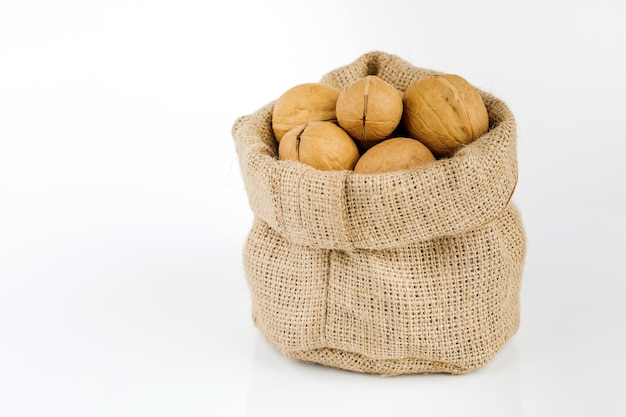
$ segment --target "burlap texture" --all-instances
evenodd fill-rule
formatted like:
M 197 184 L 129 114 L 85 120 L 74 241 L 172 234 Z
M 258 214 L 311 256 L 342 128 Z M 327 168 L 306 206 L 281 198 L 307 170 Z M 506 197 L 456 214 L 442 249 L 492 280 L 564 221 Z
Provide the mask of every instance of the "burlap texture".
M 526 247 L 525 234 L 519 213 L 510 200 L 517 181 L 516 130 L 513 114 L 501 100 L 480 90 L 490 116 L 489 132 L 451 157 L 416 169 L 382 174 L 356 174 L 351 171 L 321 172 L 298 162 L 277 160 L 277 145 L 271 129 L 272 101 L 252 114 L 236 119 L 232 129 L 244 183 L 255 221 L 244 247 L 243 262 L 251 294 L 253 321 L 265 338 L 286 356 L 337 368 L 386 375 L 440 372 L 460 375 L 486 364 L 519 328 L 519 293 Z M 377 74 L 403 92 L 413 81 L 437 72 L 415 67 L 396 56 L 376 51 L 361 56 L 355 62 L 325 74 L 320 81 L 341 88 L 368 74 Z

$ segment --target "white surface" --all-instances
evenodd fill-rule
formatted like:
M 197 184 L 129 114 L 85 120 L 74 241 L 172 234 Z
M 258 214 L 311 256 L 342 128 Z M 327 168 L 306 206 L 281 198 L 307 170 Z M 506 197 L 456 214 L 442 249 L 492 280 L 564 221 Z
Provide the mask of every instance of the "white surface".
M 609 416 L 626 414 L 622 396 L 625 336 L 626 224 L 624 149 L 626 7 L 623 1 L 439 2 L 388 1 L 232 2 L 220 6 L 202 1 L 4 1 L 0 5 L 0 416 L 374 416 L 385 415 L 490 416 Z M 241 247 L 252 221 L 229 130 L 235 118 L 255 110 L 298 82 L 312 81 L 372 49 L 395 53 L 417 66 L 457 73 L 508 102 L 518 120 L 520 179 L 514 199 L 522 211 L 528 237 L 528 252 L 522 292 L 521 329 L 490 364 L 466 376 L 431 375 L 384 378 L 301 364 L 284 358 L 265 343 L 251 323 L 249 295 L 242 272 Z

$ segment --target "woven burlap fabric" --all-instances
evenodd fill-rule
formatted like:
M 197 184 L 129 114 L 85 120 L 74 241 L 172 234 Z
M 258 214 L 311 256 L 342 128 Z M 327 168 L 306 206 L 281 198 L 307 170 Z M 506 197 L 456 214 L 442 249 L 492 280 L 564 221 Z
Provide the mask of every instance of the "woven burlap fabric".
M 516 132 L 514 117 L 504 102 L 480 90 L 488 110 L 491 126 L 489 132 L 451 157 L 416 169 L 382 174 L 356 174 L 351 171 L 321 172 L 301 163 L 277 160 L 277 145 L 270 125 L 274 101 L 235 121 L 233 132 L 243 179 L 255 222 L 244 246 L 243 263 L 251 294 L 253 320 L 265 339 L 287 356 L 347 370 L 388 375 L 435 372 L 462 374 L 486 364 L 519 328 L 519 295 L 526 245 L 520 214 L 510 200 L 517 181 Z M 341 88 L 368 74 L 376 74 L 403 91 L 411 82 L 436 72 L 415 67 L 396 56 L 377 51 L 362 55 L 355 62 L 325 74 L 320 81 Z

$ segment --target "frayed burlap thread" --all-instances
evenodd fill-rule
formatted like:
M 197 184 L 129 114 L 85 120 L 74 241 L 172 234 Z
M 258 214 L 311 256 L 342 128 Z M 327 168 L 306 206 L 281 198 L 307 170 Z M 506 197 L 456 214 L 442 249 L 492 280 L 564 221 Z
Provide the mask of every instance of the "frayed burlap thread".
M 517 331 L 520 320 L 519 294 L 526 247 L 525 233 L 518 210 L 510 200 L 517 182 L 516 133 L 514 117 L 504 102 L 480 90 L 489 113 L 490 131 L 452 156 L 415 169 L 381 174 L 357 174 L 351 171 L 325 172 L 296 162 L 277 160 L 277 145 L 271 130 L 272 101 L 252 114 L 238 118 L 232 130 L 254 222 L 243 251 L 244 269 L 251 293 L 253 321 L 268 342 L 282 352 L 285 356 L 341 369 L 384 375 L 442 372 L 461 375 L 486 364 Z M 411 82 L 436 72 L 415 67 L 396 56 L 377 51 L 360 56 L 356 61 L 326 74 L 320 81 L 341 88 L 368 74 L 377 74 L 403 92 Z

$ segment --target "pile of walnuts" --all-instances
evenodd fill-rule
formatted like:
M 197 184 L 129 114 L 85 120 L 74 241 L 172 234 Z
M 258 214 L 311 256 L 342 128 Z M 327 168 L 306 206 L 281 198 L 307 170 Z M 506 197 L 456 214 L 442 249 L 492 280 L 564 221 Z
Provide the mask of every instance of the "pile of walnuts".
M 427 77 L 414 82 L 403 92 L 376 75 L 368 75 L 353 82 L 341 90 L 322 83 L 306 83 L 295 86 L 283 93 L 275 103 L 272 115 L 272 127 L 278 146 L 279 159 L 299 161 L 321 170 L 352 170 L 357 173 L 378 173 L 409 169 L 451 156 L 458 148 L 473 141 L 488 131 L 489 121 L 485 105 L 477 90 L 463 78 L 454 74 L 441 74 Z

